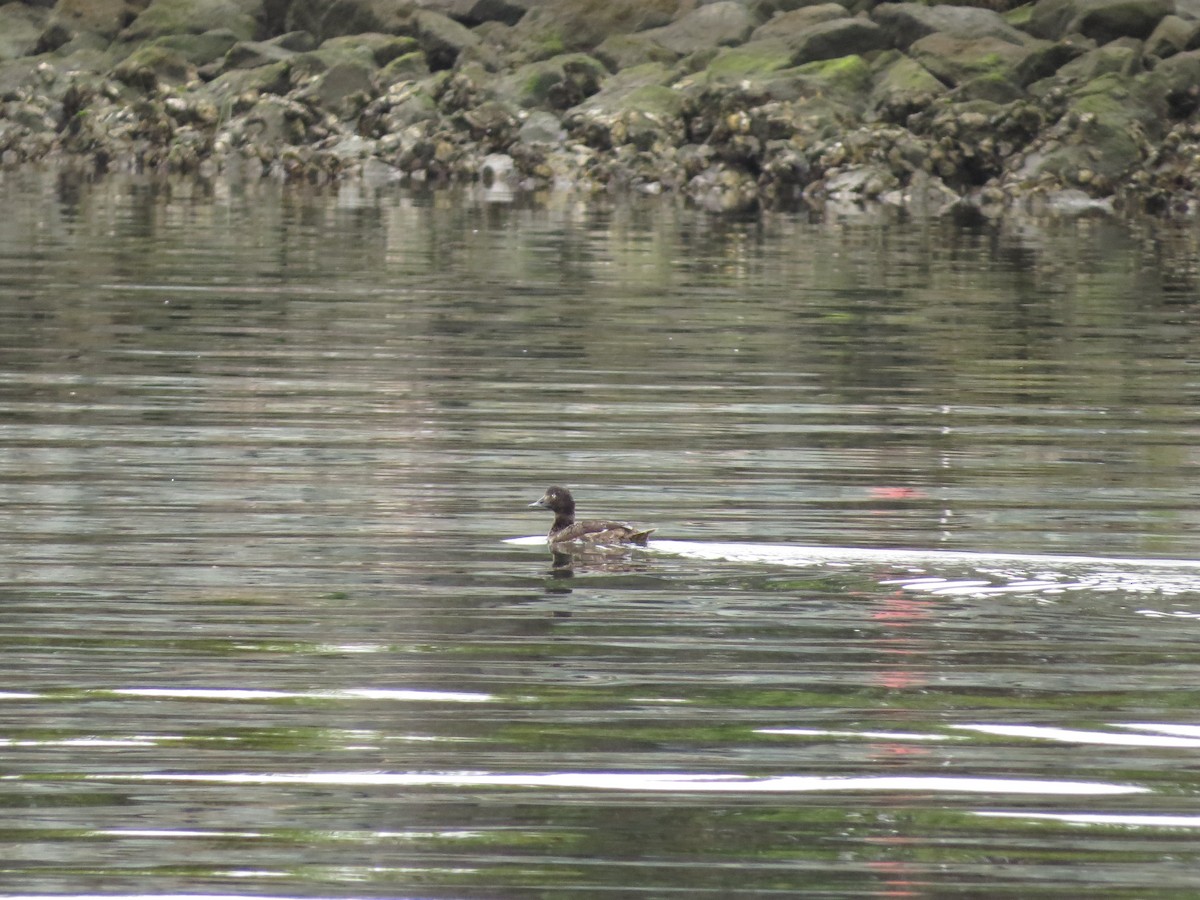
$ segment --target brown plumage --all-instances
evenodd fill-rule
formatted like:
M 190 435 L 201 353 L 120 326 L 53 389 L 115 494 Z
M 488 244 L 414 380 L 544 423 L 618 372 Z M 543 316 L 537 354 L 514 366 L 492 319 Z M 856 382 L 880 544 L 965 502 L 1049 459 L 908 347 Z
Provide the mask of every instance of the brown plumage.
M 548 534 L 548 540 L 551 544 L 571 542 L 579 542 L 595 544 L 629 544 L 646 545 L 649 536 L 655 529 L 640 530 L 628 524 L 613 521 L 593 520 L 575 521 L 575 502 L 568 489 L 558 486 L 551 486 L 540 499 L 528 506 L 549 509 L 555 513 L 554 522 Z

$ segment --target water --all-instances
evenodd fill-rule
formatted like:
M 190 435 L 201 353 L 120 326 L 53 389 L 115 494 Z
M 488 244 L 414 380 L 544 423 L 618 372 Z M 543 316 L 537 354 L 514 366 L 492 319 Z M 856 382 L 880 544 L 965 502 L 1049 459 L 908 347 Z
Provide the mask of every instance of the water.
M 11 170 L 0 175 L 0 385 L 0 894 L 199 895 L 280 897 L 1193 896 L 1199 891 L 1200 563 L 1196 561 L 1199 241 L 1189 225 L 1014 220 L 1000 225 L 871 217 L 715 219 L 664 202 L 504 204 L 476 196 L 111 179 L 97 183 Z M 524 507 L 553 482 L 571 485 L 585 514 L 617 516 L 659 528 L 648 550 L 553 559 L 537 539 L 549 517 Z

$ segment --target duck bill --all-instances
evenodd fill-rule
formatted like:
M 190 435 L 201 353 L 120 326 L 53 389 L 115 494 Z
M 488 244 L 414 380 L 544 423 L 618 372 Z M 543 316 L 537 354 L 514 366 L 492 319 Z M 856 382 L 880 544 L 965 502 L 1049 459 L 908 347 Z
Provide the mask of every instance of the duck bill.
M 547 500 L 545 496 L 534 502 L 529 504 L 527 508 L 548 508 Z

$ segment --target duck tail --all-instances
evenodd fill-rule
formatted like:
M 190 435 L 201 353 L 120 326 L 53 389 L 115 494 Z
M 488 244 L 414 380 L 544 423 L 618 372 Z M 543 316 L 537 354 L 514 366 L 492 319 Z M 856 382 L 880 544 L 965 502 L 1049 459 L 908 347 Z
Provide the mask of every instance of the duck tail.
M 632 533 L 627 539 L 628 542 L 644 546 L 647 544 L 650 535 L 658 529 L 652 528 Z

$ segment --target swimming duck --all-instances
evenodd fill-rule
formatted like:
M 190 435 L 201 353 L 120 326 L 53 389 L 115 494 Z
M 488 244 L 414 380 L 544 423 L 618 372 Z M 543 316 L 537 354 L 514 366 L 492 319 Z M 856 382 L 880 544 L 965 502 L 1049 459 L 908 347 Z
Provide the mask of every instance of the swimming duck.
M 630 525 L 613 521 L 595 520 L 575 521 L 575 502 L 569 490 L 559 486 L 550 486 L 540 499 L 530 504 L 528 508 L 544 508 L 555 512 L 555 518 L 548 534 L 548 541 L 552 544 L 579 542 L 594 544 L 631 544 L 646 545 L 649 536 L 655 529 L 639 530 Z

